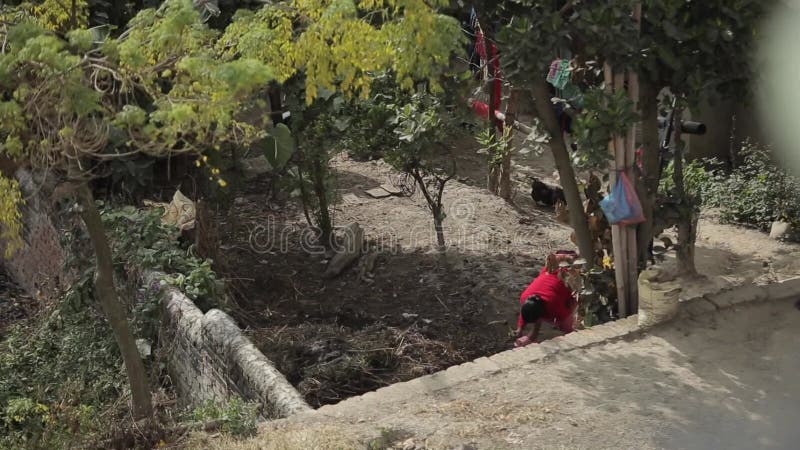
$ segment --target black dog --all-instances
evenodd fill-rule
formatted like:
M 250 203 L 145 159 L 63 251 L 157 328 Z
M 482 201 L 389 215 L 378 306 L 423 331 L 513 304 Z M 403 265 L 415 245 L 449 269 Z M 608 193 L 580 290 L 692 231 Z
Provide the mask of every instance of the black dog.
M 564 193 L 562 188 L 557 186 L 551 186 L 543 182 L 536 178 L 532 178 L 531 185 L 531 198 L 538 204 L 542 204 L 553 207 L 559 201 L 566 203 Z

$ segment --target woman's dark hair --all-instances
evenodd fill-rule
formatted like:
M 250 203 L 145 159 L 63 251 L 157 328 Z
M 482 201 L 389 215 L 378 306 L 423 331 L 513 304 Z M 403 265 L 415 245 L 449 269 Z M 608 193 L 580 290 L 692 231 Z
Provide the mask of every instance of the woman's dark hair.
M 534 295 L 526 299 L 521 308 L 521 316 L 526 323 L 533 323 L 540 319 L 544 315 L 545 309 L 545 301 L 538 295 Z

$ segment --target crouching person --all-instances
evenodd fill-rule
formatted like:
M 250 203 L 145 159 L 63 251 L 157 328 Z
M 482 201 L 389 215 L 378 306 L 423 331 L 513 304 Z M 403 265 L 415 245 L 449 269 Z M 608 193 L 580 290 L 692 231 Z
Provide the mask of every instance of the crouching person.
M 578 275 L 577 270 L 558 266 L 563 262 L 572 263 L 576 255 L 571 252 L 559 252 L 548 257 L 547 263 L 540 273 L 522 294 L 520 298 L 520 311 L 516 333 L 517 339 L 514 346 L 520 347 L 535 342 L 538 337 L 542 323 L 549 323 L 566 334 L 574 331 L 577 302 L 573 291 L 566 282 L 567 277 L 574 277 Z M 526 334 L 524 328 L 532 324 L 532 330 Z

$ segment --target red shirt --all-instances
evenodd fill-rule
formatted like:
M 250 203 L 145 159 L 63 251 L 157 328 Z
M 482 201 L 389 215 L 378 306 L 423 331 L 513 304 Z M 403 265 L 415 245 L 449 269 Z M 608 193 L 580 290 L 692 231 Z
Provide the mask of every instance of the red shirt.
M 540 296 L 545 303 L 545 311 L 543 316 L 540 320 L 551 323 L 555 321 L 559 322 L 563 322 L 568 320 L 573 313 L 569 305 L 572 299 L 572 290 L 559 278 L 557 273 L 548 273 L 545 267 L 539 275 L 525 290 L 520 297 L 520 305 L 524 304 L 527 299 L 535 294 Z M 522 328 L 526 323 L 523 319 L 520 312 L 518 323 L 518 328 Z

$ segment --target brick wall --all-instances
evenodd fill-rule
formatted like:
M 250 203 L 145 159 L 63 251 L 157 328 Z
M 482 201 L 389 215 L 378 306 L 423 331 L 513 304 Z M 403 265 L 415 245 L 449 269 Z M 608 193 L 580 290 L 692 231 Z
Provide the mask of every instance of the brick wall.
M 24 246 L 10 259 L 5 259 L 0 256 L 0 264 L 16 283 L 37 299 L 56 299 L 60 291 L 68 285 L 70 278 L 64 270 L 66 256 L 60 244 L 60 234 L 51 218 L 54 214 L 50 204 L 41 194 L 44 190 L 39 187 L 39 183 L 47 180 L 39 180 L 31 173 L 21 168 L 15 173 L 26 201 L 22 209 Z M 4 253 L 5 244 L 0 240 L 0 255 Z
M 204 314 L 183 294 L 175 288 L 163 287 L 162 292 L 162 302 L 164 309 L 163 329 L 161 335 L 162 345 L 166 346 L 169 372 L 181 398 L 186 403 L 196 405 L 208 400 L 225 401 L 236 395 L 260 404 L 264 418 L 280 418 L 312 410 L 296 390 L 274 366 L 244 335 L 232 319 L 222 311 L 213 309 Z M 149 286 L 158 286 L 159 274 L 148 274 L 145 279 Z

